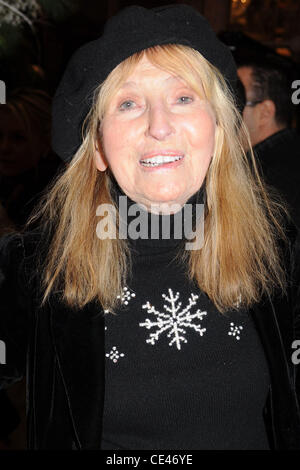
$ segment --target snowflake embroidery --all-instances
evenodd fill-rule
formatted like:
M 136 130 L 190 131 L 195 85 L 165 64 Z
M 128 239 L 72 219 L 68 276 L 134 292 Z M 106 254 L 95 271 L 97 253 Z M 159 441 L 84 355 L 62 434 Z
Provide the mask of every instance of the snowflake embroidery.
M 243 331 L 243 326 L 236 326 L 232 321 L 230 324 L 230 332 L 229 330 L 228 335 L 235 337 L 236 340 L 240 340 L 240 333 L 242 329 Z
M 121 294 L 121 295 L 116 296 L 118 297 L 116 298 L 121 299 L 121 303 L 125 305 L 129 305 L 128 304 L 132 297 L 133 298 L 134 298 L 136 294 L 128 289 L 128 287 L 124 287 Z
M 117 346 L 113 346 L 110 352 L 108 353 L 106 353 L 106 357 L 107 357 L 115 363 L 117 363 L 120 357 L 124 357 L 125 356 L 124 353 L 119 353 L 119 352 L 116 347 Z
M 199 295 L 192 294 L 188 301 L 188 305 L 182 310 L 181 309 L 182 302 L 177 302 L 180 295 L 178 291 L 175 296 L 171 288 L 168 289 L 169 296 L 162 294 L 162 296 L 167 303 L 163 305 L 164 310 L 169 313 L 163 313 L 158 311 L 148 302 L 142 306 L 143 309 L 147 309 L 147 312 L 156 315 L 156 321 L 152 321 L 147 318 L 144 323 L 139 323 L 139 326 L 148 328 L 157 327 L 156 332 L 150 333 L 150 337 L 145 341 L 153 346 L 162 333 L 169 330 L 167 337 L 172 338 L 168 345 L 171 346 L 175 343 L 178 350 L 181 350 L 181 343 L 187 343 L 187 339 L 185 337 L 186 331 L 183 327 L 194 329 L 202 337 L 207 328 L 201 328 L 201 325 L 194 322 L 195 319 L 202 320 L 203 316 L 207 315 L 207 312 L 202 312 L 199 308 L 193 315 L 190 311 L 193 305 L 195 305 Z

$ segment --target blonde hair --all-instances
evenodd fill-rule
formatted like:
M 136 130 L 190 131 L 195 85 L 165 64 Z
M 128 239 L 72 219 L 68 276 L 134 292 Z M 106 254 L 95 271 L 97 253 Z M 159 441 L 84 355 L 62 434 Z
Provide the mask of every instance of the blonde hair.
M 284 237 L 281 227 L 281 212 L 277 203 L 270 200 L 258 173 L 253 155 L 250 150 L 252 165 L 248 162 L 245 150 L 249 145 L 249 139 L 229 88 L 220 72 L 198 52 L 186 46 L 178 45 L 156 46 L 135 54 L 117 66 L 95 92 L 94 104 L 86 120 L 84 128 L 83 143 L 66 169 L 53 183 L 52 188 L 31 220 L 41 216 L 46 232 L 51 225 L 53 235 L 42 277 L 45 301 L 53 290 L 62 282 L 63 299 L 71 306 L 82 307 L 96 298 L 104 308 L 113 311 L 118 304 L 117 296 L 125 284 L 131 269 L 131 256 L 126 240 L 116 239 L 100 240 L 96 235 L 96 208 L 103 203 L 114 204 L 111 194 L 111 181 L 110 172 L 98 173 L 94 160 L 95 144 L 99 139 L 99 127 L 111 98 L 144 55 L 155 65 L 182 78 L 201 96 L 204 90 L 206 99 L 212 104 L 217 120 L 217 134 L 214 154 L 205 179 L 206 200 L 204 234 L 204 243 L 201 249 L 181 253 L 181 261 L 185 264 L 187 273 L 210 298 L 221 312 L 237 306 L 237 300 L 241 298 L 243 306 L 248 307 L 259 300 L 263 294 L 271 295 L 276 286 L 285 288 L 285 275 L 279 260 L 278 240 Z

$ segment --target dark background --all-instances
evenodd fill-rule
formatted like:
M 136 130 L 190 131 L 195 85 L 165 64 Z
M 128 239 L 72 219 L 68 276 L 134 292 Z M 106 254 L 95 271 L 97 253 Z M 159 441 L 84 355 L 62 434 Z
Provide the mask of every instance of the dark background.
M 4 80 L 8 90 L 20 86 L 28 85 L 42 87 L 53 94 L 70 55 L 82 44 L 99 36 L 106 20 L 120 9 L 131 4 L 137 4 L 150 7 L 173 3 L 186 3 L 191 5 L 207 18 L 216 32 L 221 33 L 221 38 L 231 46 L 234 54 L 238 57 L 247 54 L 272 54 L 288 68 L 294 68 L 298 74 L 300 59 L 300 0 L 212 0 L 160 1 L 146 0 L 142 1 L 114 0 L 34 0 L 42 7 L 41 8 L 31 27 L 24 21 L 17 27 L 12 19 L 8 25 L 0 10 L 0 79 Z M 32 13 L 29 7 L 33 0 L 28 0 L 28 17 L 32 19 Z M 17 7 L 19 0 L 6 0 Z

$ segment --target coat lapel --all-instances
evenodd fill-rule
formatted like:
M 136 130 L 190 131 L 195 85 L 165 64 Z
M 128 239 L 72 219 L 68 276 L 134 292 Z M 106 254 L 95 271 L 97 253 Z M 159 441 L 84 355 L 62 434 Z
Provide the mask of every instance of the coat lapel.
M 58 300 L 52 301 L 51 312 L 51 327 L 54 345 L 57 355 L 59 368 L 61 373 L 66 393 L 77 444 L 80 449 L 100 449 L 101 441 L 104 398 L 104 380 L 105 376 L 104 369 L 104 318 L 102 310 L 93 302 L 89 303 L 82 309 L 75 310 L 68 307 Z
M 270 300 L 266 300 L 255 306 L 251 310 L 251 315 L 260 338 L 265 352 L 269 367 L 271 382 L 269 401 L 269 417 L 273 435 L 274 443 L 276 449 L 299 449 L 300 421 L 299 410 L 297 406 L 297 400 L 293 380 L 294 373 L 293 366 L 290 355 L 292 340 L 293 325 L 291 308 L 287 301 L 283 298 L 276 303 L 276 312 L 273 305 Z
M 251 310 L 251 315 L 260 338 L 269 364 L 269 368 L 272 379 L 276 386 L 282 384 L 283 378 L 290 385 L 290 369 L 287 354 L 288 350 L 291 346 L 292 338 L 290 334 L 293 330 L 292 322 L 288 325 L 290 319 L 287 302 L 285 305 L 285 310 L 280 308 L 279 303 L 276 303 L 276 313 L 273 304 L 270 300 L 264 300 L 260 303 L 255 305 Z

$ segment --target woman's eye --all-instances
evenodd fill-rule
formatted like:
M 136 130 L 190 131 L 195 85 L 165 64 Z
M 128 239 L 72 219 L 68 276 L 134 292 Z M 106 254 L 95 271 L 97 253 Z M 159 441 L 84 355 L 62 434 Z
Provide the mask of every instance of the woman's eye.
M 190 103 L 194 100 L 191 97 L 187 96 L 182 96 L 178 98 L 178 100 L 180 104 L 185 104 Z
M 127 100 L 122 103 L 121 102 L 120 108 L 121 110 L 125 110 L 133 108 L 135 103 L 133 103 L 135 102 L 131 100 Z

